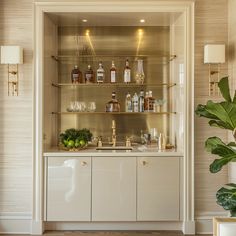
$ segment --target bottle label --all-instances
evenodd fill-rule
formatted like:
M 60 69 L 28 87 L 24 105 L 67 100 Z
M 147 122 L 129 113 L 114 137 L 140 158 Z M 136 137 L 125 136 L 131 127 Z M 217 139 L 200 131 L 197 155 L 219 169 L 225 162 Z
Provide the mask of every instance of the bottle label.
M 86 74 L 86 82 L 92 82 L 92 74 Z
M 115 83 L 116 81 L 116 71 L 111 71 L 111 83 Z
M 138 102 L 136 101 L 135 100 L 133 106 L 134 112 L 139 112 L 138 106 Z
M 124 82 L 127 82 L 125 83 L 131 82 L 131 70 L 129 69 L 125 69 L 124 74 Z
M 132 112 L 132 102 L 131 101 L 127 101 L 126 108 L 126 112 Z
M 79 82 L 79 74 L 73 74 L 73 82 Z
M 139 112 L 144 112 L 144 99 L 140 98 L 139 103 Z
M 98 72 L 97 75 L 97 82 L 103 82 L 104 80 L 104 73 L 100 72 Z

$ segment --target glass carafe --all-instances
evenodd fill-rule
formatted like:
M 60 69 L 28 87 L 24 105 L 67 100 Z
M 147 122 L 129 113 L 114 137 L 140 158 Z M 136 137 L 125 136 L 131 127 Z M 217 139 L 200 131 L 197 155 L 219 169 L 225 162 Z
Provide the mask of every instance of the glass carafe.
M 137 62 L 137 70 L 135 76 L 135 80 L 137 84 L 143 84 L 144 82 L 145 76 L 143 68 L 143 60 L 139 59 Z

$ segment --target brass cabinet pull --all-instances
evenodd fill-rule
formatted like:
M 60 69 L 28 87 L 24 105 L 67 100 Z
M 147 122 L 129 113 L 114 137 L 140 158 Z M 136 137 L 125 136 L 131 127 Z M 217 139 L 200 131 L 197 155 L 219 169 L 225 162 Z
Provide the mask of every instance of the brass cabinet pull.
M 82 161 L 81 164 L 82 166 L 86 166 L 87 164 L 87 162 L 86 161 Z
M 148 164 L 147 161 L 142 161 L 142 165 L 144 166 Z

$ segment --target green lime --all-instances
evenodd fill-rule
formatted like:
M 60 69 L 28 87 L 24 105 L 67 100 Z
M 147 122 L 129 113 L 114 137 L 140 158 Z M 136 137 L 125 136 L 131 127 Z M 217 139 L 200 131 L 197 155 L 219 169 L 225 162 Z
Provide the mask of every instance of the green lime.
M 68 145 L 68 141 L 67 140 L 63 140 L 63 143 L 66 147 Z
M 73 148 L 75 146 L 75 142 L 73 140 L 69 140 L 67 146 L 69 148 Z
M 80 144 L 82 147 L 85 146 L 86 142 L 84 140 L 80 140 Z
M 76 140 L 75 145 L 76 148 L 80 146 L 80 142 L 77 142 Z

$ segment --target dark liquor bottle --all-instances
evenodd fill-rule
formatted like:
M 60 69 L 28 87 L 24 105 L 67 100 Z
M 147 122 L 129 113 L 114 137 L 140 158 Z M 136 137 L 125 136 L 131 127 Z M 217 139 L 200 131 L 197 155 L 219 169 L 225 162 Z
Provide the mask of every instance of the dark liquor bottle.
M 85 83 L 94 83 L 94 74 L 92 69 L 90 65 L 88 65 L 88 68 L 85 73 Z
M 75 65 L 73 70 L 71 72 L 71 79 L 72 83 L 82 83 L 82 73 L 79 69 L 77 65 Z
M 112 97 L 111 101 L 109 101 L 106 105 L 106 112 L 120 112 L 120 105 L 117 99 L 116 98 L 116 93 L 114 92 L 112 92 Z

